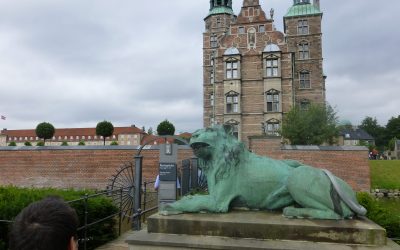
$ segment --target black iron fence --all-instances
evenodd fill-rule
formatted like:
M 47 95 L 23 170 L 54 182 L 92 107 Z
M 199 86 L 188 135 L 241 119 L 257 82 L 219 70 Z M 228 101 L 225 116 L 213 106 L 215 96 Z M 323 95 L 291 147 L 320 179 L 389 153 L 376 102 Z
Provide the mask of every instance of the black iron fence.
M 79 249 L 87 250 L 87 243 L 94 238 L 88 234 L 88 229 L 97 225 L 110 219 L 116 219 L 118 222 L 117 229 L 120 236 L 122 232 L 123 221 L 126 221 L 130 222 L 136 219 L 139 221 L 139 228 L 141 225 L 141 221 L 145 219 L 147 214 L 157 209 L 158 207 L 157 196 L 157 192 L 152 188 L 154 181 L 145 182 L 142 184 L 142 201 L 140 204 L 140 208 L 137 213 L 133 211 L 133 204 L 127 207 L 123 207 L 125 197 L 123 194 L 130 191 L 132 187 L 125 187 L 115 190 L 106 190 L 97 192 L 94 194 L 87 194 L 78 199 L 67 201 L 70 204 L 83 202 L 83 221 L 81 221 L 81 225 L 78 229 L 78 235 L 80 235 L 79 244 Z M 110 214 L 103 218 L 98 219 L 95 221 L 88 221 L 89 215 L 89 210 L 88 208 L 89 200 L 100 196 L 112 197 L 115 205 L 118 207 L 117 212 Z M 6 220 L 0 220 L 0 223 L 10 224 L 14 221 Z M 118 196 L 118 200 L 114 198 Z

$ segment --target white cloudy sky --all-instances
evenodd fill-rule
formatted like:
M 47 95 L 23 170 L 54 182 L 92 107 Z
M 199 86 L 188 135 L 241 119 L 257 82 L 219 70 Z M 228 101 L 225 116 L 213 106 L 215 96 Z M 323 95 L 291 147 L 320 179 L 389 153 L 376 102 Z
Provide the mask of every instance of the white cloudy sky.
M 178 132 L 189 131 L 202 127 L 202 33 L 204 28 L 203 19 L 208 12 L 209 0 L 157 0 L 151 1 L 121 0 L 0 0 L 0 114 L 6 116 L 7 120 L 0 120 L 0 128 L 16 129 L 33 128 L 41 121 L 51 122 L 56 128 L 69 127 L 94 127 L 100 120 L 109 120 L 116 126 L 128 126 L 132 124 L 154 128 L 161 121 L 167 118 L 175 124 Z M 335 106 L 341 119 L 347 119 L 356 125 L 366 116 L 376 117 L 384 126 L 389 118 L 400 114 L 400 29 L 396 16 L 400 8 L 400 0 L 373 1 L 369 0 L 320 0 L 323 12 L 324 69 L 327 76 L 327 98 L 331 105 Z M 282 18 L 293 0 L 260 0 L 265 12 L 274 7 L 277 28 L 283 31 Z M 243 0 L 234 0 L 234 12 L 239 12 Z

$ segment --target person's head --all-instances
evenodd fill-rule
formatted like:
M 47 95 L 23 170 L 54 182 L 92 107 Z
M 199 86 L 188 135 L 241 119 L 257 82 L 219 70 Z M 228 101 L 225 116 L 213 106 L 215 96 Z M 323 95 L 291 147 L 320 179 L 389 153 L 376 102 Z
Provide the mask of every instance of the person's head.
M 56 197 L 49 197 L 40 201 L 32 203 L 28 207 L 24 208 L 16 218 L 12 226 L 9 237 L 9 250 L 77 250 L 77 246 L 76 242 L 77 238 L 77 230 L 79 223 L 77 215 L 74 209 L 61 199 Z

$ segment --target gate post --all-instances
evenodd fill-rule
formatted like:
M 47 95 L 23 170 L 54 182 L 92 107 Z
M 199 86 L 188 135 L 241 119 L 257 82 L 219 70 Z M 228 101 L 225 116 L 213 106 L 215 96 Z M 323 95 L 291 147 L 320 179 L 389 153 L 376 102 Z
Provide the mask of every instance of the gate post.
M 191 189 L 194 189 L 198 187 L 198 159 L 197 157 L 193 157 L 192 159 L 191 157 L 191 175 L 190 173 L 191 179 Z
M 141 228 L 141 220 L 140 216 L 141 208 L 141 191 L 142 185 L 141 187 L 142 179 L 142 164 L 143 156 L 139 155 L 137 155 L 133 158 L 135 158 L 135 174 L 134 183 L 133 183 L 135 188 L 134 191 L 134 208 L 133 215 L 137 214 L 138 215 L 133 218 L 133 230 L 140 230 Z

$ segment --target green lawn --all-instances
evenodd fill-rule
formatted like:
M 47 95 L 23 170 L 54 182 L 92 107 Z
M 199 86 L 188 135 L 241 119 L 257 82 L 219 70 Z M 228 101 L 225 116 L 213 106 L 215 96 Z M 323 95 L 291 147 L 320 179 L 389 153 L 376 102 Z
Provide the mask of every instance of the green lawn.
M 371 188 L 396 189 L 400 189 L 400 160 L 372 160 L 368 162 L 370 162 L 371 179 Z

